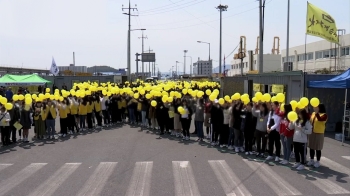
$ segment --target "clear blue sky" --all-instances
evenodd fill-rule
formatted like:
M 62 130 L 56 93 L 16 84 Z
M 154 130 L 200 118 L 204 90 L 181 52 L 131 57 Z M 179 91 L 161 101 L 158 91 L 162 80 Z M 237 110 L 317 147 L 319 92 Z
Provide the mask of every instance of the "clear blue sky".
M 127 6 L 129 0 L 0 0 L 0 65 L 22 66 L 27 67 L 49 69 L 53 55 L 58 66 L 66 66 L 72 63 L 72 51 L 76 52 L 76 65 L 90 66 L 97 65 L 106 65 L 118 68 L 125 68 L 127 61 L 127 16 L 123 15 L 122 5 Z M 197 58 L 208 59 L 208 47 L 204 44 L 198 44 L 197 39 L 211 43 L 211 57 L 216 61 L 214 66 L 218 66 L 219 52 L 219 12 L 214 8 L 221 3 L 229 6 L 227 12 L 223 12 L 223 54 L 227 55 L 239 44 L 239 37 L 244 34 L 247 38 L 247 50 L 254 50 L 258 33 L 258 2 L 254 0 L 132 0 L 132 5 L 137 4 L 138 11 L 132 13 L 140 15 L 132 18 L 132 28 L 146 28 L 145 35 L 149 36 L 145 43 L 145 49 L 150 48 L 156 52 L 157 64 L 161 71 L 168 71 L 178 61 L 183 61 L 183 50 L 188 49 L 188 56 L 192 56 L 194 62 Z M 265 53 L 270 53 L 272 48 L 274 36 L 279 36 L 281 40 L 280 48 L 284 49 L 286 45 L 286 34 L 287 0 L 267 0 L 265 15 L 265 36 L 264 49 Z M 304 43 L 306 8 L 307 0 L 291 0 L 290 35 L 290 46 L 300 45 Z M 311 0 L 310 2 L 325 10 L 335 18 L 338 28 L 346 29 L 350 33 L 350 0 Z M 135 71 L 135 52 L 141 52 L 141 31 L 133 31 L 131 35 L 132 71 Z M 308 36 L 308 42 L 316 41 L 320 38 Z M 232 56 L 225 61 L 230 62 Z

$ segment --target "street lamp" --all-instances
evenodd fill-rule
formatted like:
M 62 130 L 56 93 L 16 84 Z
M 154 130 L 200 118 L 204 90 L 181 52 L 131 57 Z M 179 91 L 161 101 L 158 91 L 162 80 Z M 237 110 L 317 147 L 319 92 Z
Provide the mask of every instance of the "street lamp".
M 182 62 L 176 61 L 176 76 L 178 76 L 178 65 L 177 64 Z
M 183 67 L 184 71 L 183 75 L 187 74 L 186 73 L 186 54 L 188 51 L 189 50 L 184 50 L 184 60 Z
M 192 75 L 192 57 L 190 56 L 185 56 L 191 59 L 190 70 L 190 75 Z
M 210 43 L 208 42 L 198 41 L 196 42 L 201 43 L 208 44 L 209 46 L 209 62 L 210 60 Z

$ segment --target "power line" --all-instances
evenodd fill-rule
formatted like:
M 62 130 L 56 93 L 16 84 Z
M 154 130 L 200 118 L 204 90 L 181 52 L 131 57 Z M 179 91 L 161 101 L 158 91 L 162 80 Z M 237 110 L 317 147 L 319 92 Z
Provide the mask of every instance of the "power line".
M 176 9 L 168 8 L 171 10 L 164 9 L 166 10 L 161 11 L 163 10 L 158 11 L 158 12 L 146 14 L 142 14 L 142 12 L 139 14 L 142 16 L 148 16 L 161 14 L 175 11 L 181 9 L 196 5 L 206 1 L 208 0 L 201 0 L 200 2 L 196 2 L 188 5 L 187 6 L 183 6 L 173 7 Z
M 168 9 L 167 7 L 171 7 L 169 8 L 173 7 L 173 4 L 168 4 L 163 6 L 162 6 L 146 10 L 145 10 L 141 13 L 145 13 L 156 12 L 158 10 L 165 9 L 163 8 Z M 185 0 L 181 0 L 179 1 L 175 2 L 178 3 L 183 1 Z M 194 0 L 191 2 L 196 1 L 198 0 Z M 184 4 L 190 3 L 188 2 Z

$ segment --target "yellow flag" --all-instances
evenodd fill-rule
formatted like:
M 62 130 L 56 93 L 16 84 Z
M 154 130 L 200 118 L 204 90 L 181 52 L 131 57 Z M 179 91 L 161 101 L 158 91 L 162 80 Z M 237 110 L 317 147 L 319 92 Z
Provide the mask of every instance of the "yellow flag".
M 326 12 L 316 6 L 313 5 L 308 2 L 307 7 L 307 11 L 306 30 L 306 34 L 315 36 L 320 37 L 324 39 L 334 43 L 339 43 L 339 39 L 338 39 L 336 23 L 333 17 Z

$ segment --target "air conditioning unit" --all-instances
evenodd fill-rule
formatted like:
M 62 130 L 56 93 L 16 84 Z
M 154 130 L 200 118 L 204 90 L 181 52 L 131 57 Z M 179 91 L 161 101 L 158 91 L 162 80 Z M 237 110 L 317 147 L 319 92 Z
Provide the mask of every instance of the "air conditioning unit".
M 293 71 L 293 62 L 284 62 L 283 67 L 283 71 Z

